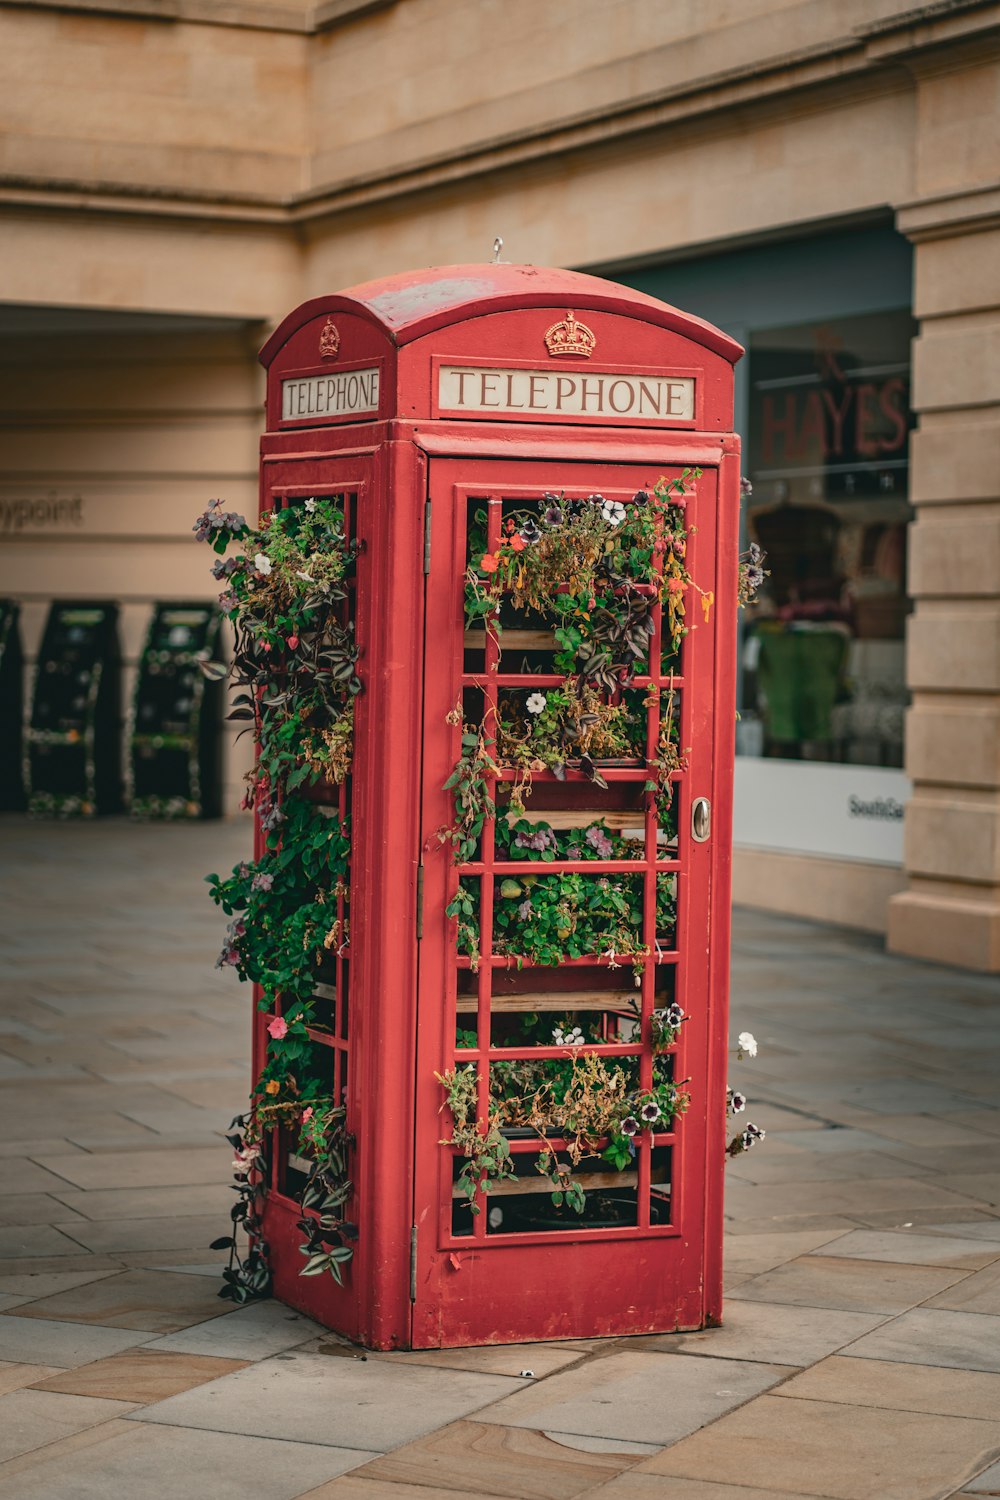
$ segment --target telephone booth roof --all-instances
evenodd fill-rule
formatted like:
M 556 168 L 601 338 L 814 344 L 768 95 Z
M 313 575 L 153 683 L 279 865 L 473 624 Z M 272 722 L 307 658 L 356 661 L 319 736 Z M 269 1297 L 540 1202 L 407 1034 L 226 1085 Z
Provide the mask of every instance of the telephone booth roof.
M 260 350 L 261 364 L 269 366 L 293 333 L 320 314 L 350 312 L 380 328 L 391 343 L 399 347 L 434 331 L 487 314 L 537 307 L 573 306 L 619 314 L 682 335 L 734 364 L 744 352 L 740 344 L 711 324 L 638 291 L 584 273 L 526 265 L 484 263 L 436 267 L 389 276 L 304 302 L 284 319 Z

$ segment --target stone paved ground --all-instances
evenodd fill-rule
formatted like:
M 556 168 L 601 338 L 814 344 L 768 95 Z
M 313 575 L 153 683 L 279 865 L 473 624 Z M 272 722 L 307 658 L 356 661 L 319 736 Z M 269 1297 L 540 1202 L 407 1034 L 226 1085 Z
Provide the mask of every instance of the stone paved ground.
M 744 912 L 736 918 L 735 1022 L 758 1033 L 762 1055 L 740 1072 L 769 1140 L 730 1171 L 727 1325 L 692 1336 L 359 1358 L 275 1301 L 229 1312 L 216 1298 L 216 1257 L 204 1249 L 226 1215 L 229 1152 L 216 1136 L 244 1100 L 248 1004 L 233 979 L 212 969 L 221 927 L 199 881 L 205 869 L 228 867 L 245 851 L 246 827 L 39 826 L 0 819 L 4 940 L 0 1016 L 0 1500 L 452 1500 L 470 1494 L 525 1500 L 796 1500 L 912 1500 L 1000 1493 L 1000 1150 L 998 985 L 993 981 L 885 956 L 870 938 Z

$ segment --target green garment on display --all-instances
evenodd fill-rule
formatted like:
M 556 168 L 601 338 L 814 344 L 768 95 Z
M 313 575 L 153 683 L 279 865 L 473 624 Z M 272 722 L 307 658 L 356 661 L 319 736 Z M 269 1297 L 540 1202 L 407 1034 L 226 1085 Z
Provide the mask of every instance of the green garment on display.
M 778 632 L 763 629 L 760 634 L 759 682 L 766 704 L 764 716 L 770 738 L 780 741 L 823 741 L 831 738 L 831 713 L 838 696 L 847 651 L 847 639 L 840 631 L 791 629 Z

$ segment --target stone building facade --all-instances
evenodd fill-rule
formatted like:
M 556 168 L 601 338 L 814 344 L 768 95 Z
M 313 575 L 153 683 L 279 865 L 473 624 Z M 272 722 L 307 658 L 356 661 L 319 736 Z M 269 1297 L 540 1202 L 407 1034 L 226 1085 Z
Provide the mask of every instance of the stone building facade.
M 738 412 L 759 497 L 748 523 L 767 534 L 776 568 L 768 616 L 744 635 L 737 899 L 886 932 L 893 949 L 985 970 L 1000 968 L 1000 10 L 992 0 L 714 0 L 669 6 L 649 0 L 191 0 L 0 0 L 2 147 L 0 593 L 21 599 L 29 657 L 52 597 L 119 599 L 128 661 L 134 664 L 151 600 L 205 596 L 211 583 L 189 527 L 210 494 L 252 510 L 262 387 L 254 351 L 278 318 L 307 296 L 413 266 L 486 260 L 499 233 L 511 260 L 594 270 L 632 283 L 720 323 L 748 345 Z M 801 685 L 819 682 L 823 701 L 802 706 Z

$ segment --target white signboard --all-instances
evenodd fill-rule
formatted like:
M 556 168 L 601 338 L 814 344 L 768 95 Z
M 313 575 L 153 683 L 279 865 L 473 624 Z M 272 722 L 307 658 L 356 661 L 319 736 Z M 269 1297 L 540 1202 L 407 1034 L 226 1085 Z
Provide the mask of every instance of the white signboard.
M 883 768 L 738 756 L 735 764 L 734 843 L 740 846 L 899 865 L 903 862 L 903 813 L 912 785 L 902 771 Z
M 661 375 L 628 375 L 601 371 L 571 372 L 556 368 L 530 369 L 443 365 L 438 370 L 438 410 L 455 414 L 520 413 L 531 415 L 619 418 L 640 421 L 694 419 L 695 381 L 693 377 Z
M 330 417 L 374 413 L 378 412 L 379 400 L 380 373 L 377 366 L 304 378 L 285 379 L 282 383 L 282 420 L 303 420 L 312 417 Z

